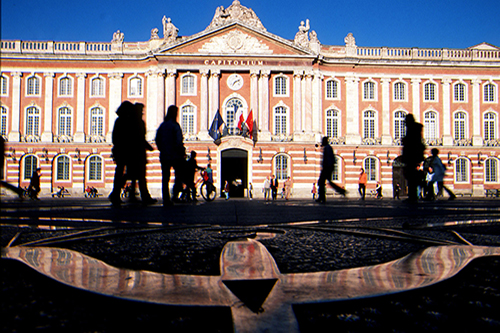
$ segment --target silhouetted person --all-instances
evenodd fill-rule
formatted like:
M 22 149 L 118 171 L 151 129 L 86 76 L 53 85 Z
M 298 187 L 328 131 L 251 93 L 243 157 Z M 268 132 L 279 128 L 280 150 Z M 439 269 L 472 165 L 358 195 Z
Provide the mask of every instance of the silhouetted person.
M 137 127 L 135 106 L 129 101 L 124 101 L 119 107 L 116 112 L 118 116 L 115 122 L 112 134 L 112 140 L 113 146 L 112 150 L 113 158 L 116 164 L 112 194 L 109 195 L 109 199 L 113 205 L 120 205 L 122 202 L 120 198 L 121 191 L 125 183 L 126 179 L 124 174 L 126 166 L 130 166 L 131 156 L 130 150 L 134 143 L 134 137 L 132 134 Z
M 31 199 L 35 200 L 39 200 L 38 195 L 40 191 L 40 180 L 41 168 L 37 168 L 33 173 L 31 177 L 29 188 L 29 194 Z
M 273 200 L 276 200 L 277 196 L 277 194 L 279 186 L 278 179 L 273 174 L 270 181 L 270 185 L 272 197 Z
M 408 182 L 408 202 L 415 203 L 418 201 L 417 187 L 419 182 L 417 169 L 419 165 L 424 159 L 424 154 L 425 146 L 422 141 L 422 131 L 423 127 L 421 123 L 416 123 L 412 114 L 407 114 L 405 119 L 406 127 L 406 135 L 402 140 L 403 147 L 402 150 L 402 161 L 405 165 L 403 169 L 404 175 Z
M 431 167 L 433 171 L 432 177 L 428 185 L 428 200 L 435 200 L 434 188 L 434 184 L 437 183 L 438 187 L 438 195 L 442 194 L 443 188 L 449 196 L 449 200 L 454 200 L 456 197 L 454 193 L 444 185 L 444 177 L 446 169 L 438 155 L 439 151 L 436 147 L 431 150 L 432 157 L 431 160 Z
M 400 198 L 400 194 L 401 188 L 399 183 L 397 183 L 394 188 L 394 199 L 395 199 L 399 200 Z
M 332 182 L 332 173 L 333 173 L 336 161 L 335 156 L 333 150 L 328 141 L 328 137 L 324 136 L 322 140 L 321 146 L 323 147 L 323 153 L 322 168 L 318 182 L 318 198 L 316 201 L 320 203 L 326 203 L 326 180 L 334 190 L 338 193 L 345 195 L 347 191 Z
M 185 174 L 185 182 L 188 189 L 188 194 L 189 192 L 188 198 L 189 200 L 189 195 L 191 195 L 192 200 L 196 202 L 196 188 L 194 183 L 194 179 L 196 171 L 197 170 L 202 170 L 203 168 L 197 165 L 196 156 L 197 155 L 195 151 L 191 151 L 190 157 L 186 163 Z
M 3 176 L 4 175 L 3 171 L 5 155 L 5 142 L 4 138 L 0 134 L 0 140 L 1 144 L 0 149 L 0 160 L 1 158 L 0 165 L 0 176 L 3 180 Z M 10 184 L 5 181 L 1 180 L 0 182 L 2 187 L 4 187 L 9 190 L 15 193 L 19 196 L 20 199 L 23 199 L 23 192 L 21 188 L 15 186 Z
M 162 187 L 163 205 L 165 206 L 172 205 L 169 192 L 170 172 L 171 168 L 174 168 L 175 174 L 175 180 L 173 190 L 173 197 L 177 199 L 179 194 L 182 189 L 181 169 L 185 164 L 185 148 L 183 142 L 182 130 L 177 121 L 178 108 L 174 105 L 170 105 L 167 111 L 167 114 L 163 122 L 158 129 L 155 140 L 160 152 L 160 159 L 162 171 Z
M 144 106 L 142 103 L 134 103 L 134 112 L 132 120 L 132 132 L 129 134 L 132 136 L 129 154 L 130 154 L 129 162 L 127 165 L 127 174 L 132 181 L 132 190 L 130 199 L 135 200 L 135 184 L 137 180 L 141 197 L 142 204 L 147 205 L 156 203 L 158 201 L 151 197 L 147 187 L 146 176 L 147 155 L 146 150 L 152 151 L 153 147 L 146 141 L 146 128 L 142 117 Z

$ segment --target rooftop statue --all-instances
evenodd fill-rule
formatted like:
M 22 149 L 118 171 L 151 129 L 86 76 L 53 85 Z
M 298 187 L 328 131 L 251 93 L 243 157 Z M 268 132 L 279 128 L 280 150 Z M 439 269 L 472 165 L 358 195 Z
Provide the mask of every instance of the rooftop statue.
M 206 29 L 207 30 L 212 29 L 229 24 L 235 21 L 238 21 L 255 28 L 266 31 L 260 20 L 257 16 L 253 10 L 241 5 L 239 0 L 234 0 L 231 6 L 225 9 L 223 6 L 217 7 L 215 14 L 211 23 Z
M 162 20 L 163 26 L 163 33 L 164 39 L 168 42 L 173 41 L 177 38 L 179 29 L 171 22 L 171 18 L 166 18 L 166 16 L 164 16 Z
M 294 41 L 295 44 L 304 48 L 308 48 L 309 46 L 309 32 L 310 28 L 309 19 L 307 19 L 305 24 L 304 26 L 304 21 L 301 21 L 301 25 L 299 26 L 299 30 L 295 36 Z

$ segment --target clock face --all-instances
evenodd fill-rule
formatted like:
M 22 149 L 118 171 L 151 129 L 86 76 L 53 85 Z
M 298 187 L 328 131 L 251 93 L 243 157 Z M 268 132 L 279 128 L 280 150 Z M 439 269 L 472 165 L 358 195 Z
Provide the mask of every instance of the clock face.
M 232 74 L 228 77 L 227 81 L 228 87 L 233 90 L 239 90 L 243 85 L 243 78 L 238 74 Z

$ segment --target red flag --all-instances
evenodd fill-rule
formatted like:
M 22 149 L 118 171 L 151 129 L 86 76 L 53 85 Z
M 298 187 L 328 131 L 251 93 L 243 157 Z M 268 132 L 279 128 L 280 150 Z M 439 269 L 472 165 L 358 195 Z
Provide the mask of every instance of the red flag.
M 249 133 L 251 138 L 253 137 L 253 110 L 250 110 L 250 112 L 246 120 L 246 124 L 248 128 Z
M 237 127 L 238 127 L 241 132 L 243 129 L 242 124 L 243 126 L 244 120 L 243 113 L 241 110 L 239 113 L 239 119 Z

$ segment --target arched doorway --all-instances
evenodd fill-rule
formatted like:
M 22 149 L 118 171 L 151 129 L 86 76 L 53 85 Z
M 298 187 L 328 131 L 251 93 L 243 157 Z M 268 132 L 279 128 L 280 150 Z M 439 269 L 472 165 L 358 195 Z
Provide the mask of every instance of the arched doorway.
M 220 187 L 222 190 L 226 179 L 229 183 L 230 187 L 230 197 L 244 197 L 247 186 L 248 178 L 248 155 L 247 151 L 240 149 L 228 149 L 221 152 L 221 176 L 220 180 L 221 182 Z
M 393 189 L 395 189 L 397 184 L 399 184 L 401 189 L 400 196 L 406 196 L 407 194 L 407 182 L 405 177 L 404 176 L 403 169 L 404 165 L 402 162 L 402 156 L 398 156 L 393 162 L 392 169 L 392 175 L 393 175 L 392 179 Z

